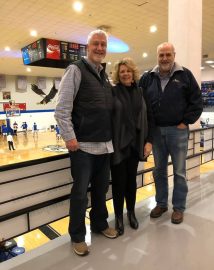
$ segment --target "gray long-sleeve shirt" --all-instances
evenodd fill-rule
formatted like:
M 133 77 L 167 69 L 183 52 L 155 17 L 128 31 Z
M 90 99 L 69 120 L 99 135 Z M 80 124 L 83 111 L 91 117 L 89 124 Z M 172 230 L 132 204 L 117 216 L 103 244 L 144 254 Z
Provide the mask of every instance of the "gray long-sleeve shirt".
M 78 92 L 81 81 L 81 72 L 79 68 L 75 65 L 70 65 L 67 69 L 60 83 L 58 96 L 56 108 L 54 116 L 60 128 L 60 133 L 64 141 L 68 141 L 76 138 L 75 133 L 73 128 L 72 119 L 73 103 L 76 96 Z M 112 141 L 106 142 L 78 142 L 81 150 L 88 153 L 95 154 L 102 154 L 109 153 L 113 152 L 113 148 Z M 95 66 L 86 59 L 89 64 L 98 72 L 95 68 Z

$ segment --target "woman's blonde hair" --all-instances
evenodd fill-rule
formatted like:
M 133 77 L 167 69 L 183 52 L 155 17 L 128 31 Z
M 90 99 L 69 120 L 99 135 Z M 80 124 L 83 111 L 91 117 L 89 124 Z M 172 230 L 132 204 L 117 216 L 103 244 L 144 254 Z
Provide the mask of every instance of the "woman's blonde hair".
M 120 82 L 119 77 L 119 69 L 121 65 L 125 65 L 126 66 L 131 70 L 133 74 L 133 78 L 135 82 L 139 80 L 139 71 L 137 67 L 131 58 L 123 58 L 123 59 L 115 63 L 114 68 L 113 75 L 112 80 L 113 78 L 113 83 L 116 84 Z

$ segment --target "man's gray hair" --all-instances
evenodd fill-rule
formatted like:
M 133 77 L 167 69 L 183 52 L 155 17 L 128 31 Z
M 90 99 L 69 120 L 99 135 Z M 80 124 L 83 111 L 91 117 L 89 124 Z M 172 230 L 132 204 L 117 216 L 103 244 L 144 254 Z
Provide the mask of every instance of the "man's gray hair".
M 175 54 L 175 49 L 173 44 L 168 42 L 164 42 L 160 44 L 157 46 L 157 54 L 161 48 L 167 46 L 171 47 L 172 50 Z
M 100 29 L 97 29 L 89 33 L 88 37 L 87 38 L 87 44 L 89 44 L 91 40 L 94 35 L 104 35 L 105 36 L 107 41 L 108 41 L 108 36 L 106 32 Z

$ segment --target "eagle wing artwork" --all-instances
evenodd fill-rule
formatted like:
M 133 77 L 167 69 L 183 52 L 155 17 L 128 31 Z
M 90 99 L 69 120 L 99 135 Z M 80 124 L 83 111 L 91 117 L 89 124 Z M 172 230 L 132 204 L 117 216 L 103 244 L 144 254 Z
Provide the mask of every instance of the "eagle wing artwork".
M 49 102 L 54 98 L 58 91 L 55 87 L 55 84 L 54 84 L 51 89 L 48 95 L 46 95 L 42 101 L 41 100 L 40 104 L 47 104 Z
M 37 94 L 43 97 L 44 97 L 42 101 L 37 104 L 46 104 L 52 100 L 54 98 L 58 91 L 55 87 L 55 85 L 54 83 L 50 91 L 47 95 L 42 91 L 44 90 L 39 89 L 37 85 L 33 84 L 31 84 L 31 89 Z
M 42 89 L 38 88 L 38 86 L 34 84 L 31 84 L 31 88 L 35 93 L 39 95 L 44 96 L 46 95 Z

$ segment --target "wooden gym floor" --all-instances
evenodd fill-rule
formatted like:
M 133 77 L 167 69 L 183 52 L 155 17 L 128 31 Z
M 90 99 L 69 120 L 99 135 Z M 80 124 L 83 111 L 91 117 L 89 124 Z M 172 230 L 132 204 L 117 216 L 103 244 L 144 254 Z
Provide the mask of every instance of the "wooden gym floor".
M 13 136 L 14 140 L 14 146 L 16 150 L 12 151 L 9 150 L 7 141 L 6 137 L 0 136 L 0 166 L 31 160 L 62 154 L 62 152 L 56 152 L 46 151 L 42 149 L 49 145 L 55 145 L 64 146 L 63 139 L 57 140 L 55 132 L 47 131 L 42 132 L 38 132 L 38 135 L 33 136 L 33 134 L 30 130 L 26 135 L 22 132 L 18 132 L 17 136 Z

